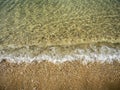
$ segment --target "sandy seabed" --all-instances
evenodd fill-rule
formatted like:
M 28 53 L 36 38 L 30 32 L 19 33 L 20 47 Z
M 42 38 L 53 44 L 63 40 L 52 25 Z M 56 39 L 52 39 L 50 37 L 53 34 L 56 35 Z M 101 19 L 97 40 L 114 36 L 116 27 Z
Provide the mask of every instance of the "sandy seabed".
M 0 63 L 0 90 L 120 90 L 120 63 L 116 61 L 115 61 L 112 63 L 101 63 L 99 62 L 89 63 L 85 65 L 84 65 L 79 61 L 66 62 L 59 64 L 54 64 L 50 62 L 46 61 L 39 62 L 25 63 L 17 64 L 8 62 L 4 60 Z

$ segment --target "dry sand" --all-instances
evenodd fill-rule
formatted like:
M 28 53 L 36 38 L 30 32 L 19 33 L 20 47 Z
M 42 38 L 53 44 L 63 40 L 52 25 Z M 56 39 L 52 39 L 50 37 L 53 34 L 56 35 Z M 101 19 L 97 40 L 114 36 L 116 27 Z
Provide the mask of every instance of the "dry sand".
M 120 90 L 120 63 L 119 63 L 116 61 L 110 64 L 108 63 L 101 63 L 97 62 L 93 63 L 89 63 L 86 65 L 81 64 L 80 61 L 67 62 L 60 64 L 55 64 L 45 61 L 38 63 L 39 62 L 27 63 L 15 64 L 4 61 L 0 63 L 0 90 Z

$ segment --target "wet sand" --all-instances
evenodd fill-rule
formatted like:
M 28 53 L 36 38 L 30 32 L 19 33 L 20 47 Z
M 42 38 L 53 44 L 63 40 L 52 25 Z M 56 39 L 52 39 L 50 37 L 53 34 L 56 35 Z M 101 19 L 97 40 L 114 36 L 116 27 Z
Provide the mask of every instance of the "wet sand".
M 0 90 L 120 90 L 120 63 L 119 63 L 116 61 L 110 64 L 108 63 L 98 63 L 100 62 L 88 63 L 86 66 L 79 62 L 81 61 L 65 62 L 61 64 L 55 64 L 45 61 L 38 63 L 39 62 L 25 63 L 17 64 L 6 62 L 5 60 L 0 63 Z

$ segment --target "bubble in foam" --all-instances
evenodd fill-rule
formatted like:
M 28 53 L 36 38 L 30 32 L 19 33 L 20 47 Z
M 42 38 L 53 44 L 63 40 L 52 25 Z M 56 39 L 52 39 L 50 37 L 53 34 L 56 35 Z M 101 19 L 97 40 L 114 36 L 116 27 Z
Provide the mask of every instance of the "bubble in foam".
M 44 60 L 47 60 L 54 63 L 62 63 L 68 61 L 80 60 L 81 61 L 84 63 L 97 61 L 100 62 L 112 62 L 114 60 L 120 61 L 120 49 L 116 48 L 109 47 L 104 45 L 99 47 L 98 47 L 94 45 L 91 46 L 87 48 L 83 48 L 85 49 L 79 47 L 78 49 L 78 47 L 74 48 L 73 49 L 69 51 L 70 48 L 66 49 L 62 48 L 60 52 L 58 49 L 60 47 L 49 47 L 44 54 L 44 52 L 43 52 L 37 55 L 33 55 L 32 51 L 30 54 L 30 52 L 26 53 L 22 52 L 24 53 L 19 52 L 17 55 L 16 52 L 9 53 L 3 50 L 0 53 L 0 62 L 4 59 L 5 59 L 10 62 L 15 63 L 21 63 L 23 62 L 30 63 L 34 61 L 36 61 L 40 62 Z M 66 51 L 70 53 L 64 53 L 62 52 L 67 52 Z M 28 48 L 27 49 L 28 51 Z

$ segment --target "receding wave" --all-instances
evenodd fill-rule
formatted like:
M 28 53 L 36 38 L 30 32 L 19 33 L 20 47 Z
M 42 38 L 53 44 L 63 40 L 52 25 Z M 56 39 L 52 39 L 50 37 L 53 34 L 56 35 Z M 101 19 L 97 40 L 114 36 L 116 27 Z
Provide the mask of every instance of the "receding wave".
M 20 63 L 24 62 L 29 63 L 35 61 L 42 62 L 40 61 L 46 60 L 55 63 L 61 63 L 67 61 L 71 61 L 78 60 L 83 62 L 84 63 L 97 61 L 98 62 L 111 62 L 115 60 L 120 61 L 120 48 L 118 47 L 114 47 L 106 45 L 80 45 L 76 46 L 72 45 L 74 46 L 54 46 L 44 47 L 31 46 L 27 46 L 20 48 L 15 48 L 11 47 L 4 49 L 0 51 L 0 61 L 5 60 L 6 60 L 13 63 Z

